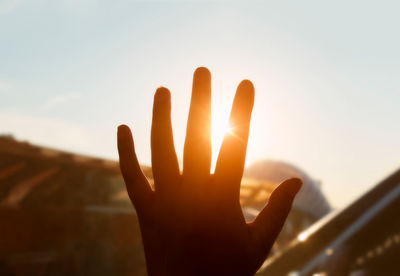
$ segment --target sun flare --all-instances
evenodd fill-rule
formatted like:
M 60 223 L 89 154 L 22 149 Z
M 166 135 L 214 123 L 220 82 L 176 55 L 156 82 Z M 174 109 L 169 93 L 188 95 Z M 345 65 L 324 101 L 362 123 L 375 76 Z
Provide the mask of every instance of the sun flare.
M 212 173 L 214 171 L 216 162 L 220 148 L 221 145 L 225 134 L 233 132 L 232 131 L 232 129 L 229 123 L 227 116 L 224 116 L 223 112 L 215 112 L 213 109 L 212 116 L 211 131 L 212 153 L 212 162 L 211 169 Z

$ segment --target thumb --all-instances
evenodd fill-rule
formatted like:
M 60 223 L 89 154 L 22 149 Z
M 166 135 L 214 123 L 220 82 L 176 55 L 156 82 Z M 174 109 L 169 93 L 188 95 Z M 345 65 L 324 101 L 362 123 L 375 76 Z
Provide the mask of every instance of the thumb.
M 267 252 L 269 251 L 281 230 L 288 215 L 291 209 L 293 200 L 300 189 L 302 185 L 302 181 L 297 178 L 292 178 L 286 180 L 282 183 L 273 191 L 267 204 L 259 214 L 251 225 L 252 234 L 257 247 L 260 247 Z

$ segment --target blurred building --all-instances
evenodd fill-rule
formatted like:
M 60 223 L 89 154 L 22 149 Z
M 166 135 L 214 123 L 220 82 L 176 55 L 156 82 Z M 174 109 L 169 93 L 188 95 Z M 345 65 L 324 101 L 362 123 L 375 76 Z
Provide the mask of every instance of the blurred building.
M 117 162 L 60 151 L 17 141 L 10 137 L 2 136 L 0 140 L 0 275 L 146 275 L 145 263 L 136 214 L 128 198 Z M 255 164 L 246 170 L 242 185 L 240 199 L 246 219 L 250 222 L 265 205 L 273 189 L 283 180 L 290 177 L 301 177 L 304 183 L 286 224 L 274 248 L 275 252 L 286 246 L 299 232 L 330 211 L 330 207 L 322 194 L 318 183 L 291 165 L 270 161 L 263 161 Z M 152 183 L 152 173 L 150 167 L 141 167 L 146 175 Z
M 1 137 L 0 142 L 0 275 L 145 275 L 145 264 L 135 211 L 126 197 L 125 187 L 119 172 L 119 168 L 116 162 L 72 154 L 13 140 L 9 137 Z M 144 172 L 151 175 L 151 169 L 144 167 Z

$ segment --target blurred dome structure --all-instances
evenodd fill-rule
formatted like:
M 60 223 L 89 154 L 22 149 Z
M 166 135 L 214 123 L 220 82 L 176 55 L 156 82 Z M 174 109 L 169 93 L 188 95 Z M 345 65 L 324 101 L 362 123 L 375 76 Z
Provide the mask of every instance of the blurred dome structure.
M 294 178 L 292 177 L 300 178 L 303 182 L 302 187 L 295 199 L 293 205 L 293 209 L 297 209 L 303 211 L 317 220 L 330 212 L 331 208 L 321 190 L 320 183 L 312 178 L 300 169 L 290 164 L 282 162 L 269 160 L 263 160 L 253 163 L 250 167 L 246 168 L 244 175 L 247 178 L 265 181 L 272 182 L 278 185 L 288 178 Z

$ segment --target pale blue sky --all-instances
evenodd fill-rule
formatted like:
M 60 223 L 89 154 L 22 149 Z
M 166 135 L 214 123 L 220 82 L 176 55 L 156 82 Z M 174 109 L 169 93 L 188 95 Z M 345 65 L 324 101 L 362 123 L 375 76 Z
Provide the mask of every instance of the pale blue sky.
M 399 3 L 395 1 L 279 1 L 214 2 L 184 1 L 139 2 L 135 1 L 48 1 L 0 0 L 0 133 L 12 133 L 19 139 L 76 152 L 116 159 L 115 129 L 119 123 L 132 125 L 139 158 L 145 165 L 150 163 L 149 142 L 153 92 L 161 84 L 172 91 L 173 121 L 177 151 L 181 156 L 193 70 L 199 66 L 207 66 L 213 74 L 214 102 L 215 116 L 222 120 L 227 116 L 236 85 L 244 78 L 252 80 L 257 91 L 248 154 L 248 162 L 263 158 L 284 160 L 295 164 L 323 183 L 323 189 L 334 206 L 341 207 L 348 203 L 389 173 L 400 166 L 400 72 Z

